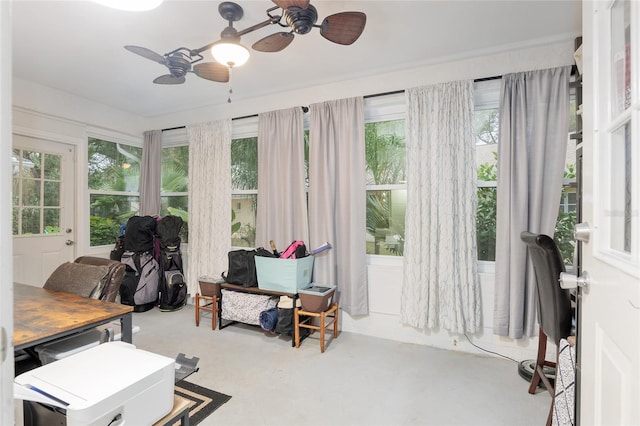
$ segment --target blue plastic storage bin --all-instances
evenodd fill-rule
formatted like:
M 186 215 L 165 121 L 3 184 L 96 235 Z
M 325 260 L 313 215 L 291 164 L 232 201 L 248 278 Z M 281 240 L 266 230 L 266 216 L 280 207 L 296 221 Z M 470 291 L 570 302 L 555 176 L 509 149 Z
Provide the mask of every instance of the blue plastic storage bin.
M 314 257 L 310 256 L 298 259 L 285 259 L 256 256 L 255 260 L 258 285 L 259 289 L 295 294 L 301 289 L 309 285 L 311 281 L 313 269 Z

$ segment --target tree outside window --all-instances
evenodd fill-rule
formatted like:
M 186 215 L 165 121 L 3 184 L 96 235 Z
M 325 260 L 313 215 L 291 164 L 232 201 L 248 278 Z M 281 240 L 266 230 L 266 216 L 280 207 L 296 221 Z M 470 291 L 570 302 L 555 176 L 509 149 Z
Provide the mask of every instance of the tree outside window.
M 365 132 L 366 180 L 367 187 L 366 196 L 367 203 L 366 208 L 367 254 L 402 256 L 404 251 L 405 231 L 406 191 L 406 163 L 405 120 L 391 120 L 365 123 Z
M 231 213 L 232 223 L 232 247 L 255 247 L 255 232 L 257 201 L 258 181 L 258 166 L 257 137 L 249 137 L 231 140 L 231 171 L 232 193 L 232 209 Z
M 477 178 L 478 182 L 477 197 L 476 224 L 478 260 L 485 261 L 495 261 L 497 196 L 497 171 L 499 123 L 499 108 L 489 108 L 487 109 L 476 109 L 475 114 L 477 165 Z M 573 237 L 573 231 L 576 221 L 576 191 L 575 156 L 576 148 L 574 139 L 568 138 L 566 161 L 559 213 L 553 237 L 562 255 L 566 265 L 573 265 L 573 255 L 575 244 Z M 575 98 L 573 98 L 570 107 L 570 125 L 569 134 L 575 131 Z
M 188 182 L 189 148 L 186 146 L 165 147 L 162 151 L 161 176 L 161 216 L 172 215 L 181 217 L 184 223 L 180 233 L 182 243 L 188 243 Z
M 90 246 L 113 245 L 120 233 L 120 227 L 125 224 L 131 216 L 138 214 L 139 206 L 139 195 L 140 161 L 142 153 L 142 148 L 90 137 L 88 141 L 88 178 L 90 209 Z
M 21 235 L 51 235 L 60 233 L 61 169 L 61 156 L 54 154 L 13 148 L 12 156 L 12 169 L 13 173 L 12 182 L 12 232 L 14 236 Z

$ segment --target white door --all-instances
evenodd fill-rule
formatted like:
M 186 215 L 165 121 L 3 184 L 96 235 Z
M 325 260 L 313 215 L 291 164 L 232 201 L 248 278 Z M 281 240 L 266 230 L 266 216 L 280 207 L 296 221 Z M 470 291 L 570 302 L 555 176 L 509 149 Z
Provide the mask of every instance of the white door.
M 583 218 L 591 227 L 590 241 L 583 244 L 583 269 L 589 276 L 589 288 L 581 291 L 582 301 L 581 308 L 582 320 L 579 326 L 579 419 L 582 425 L 640 425 L 640 161 L 640 61 L 640 2 L 633 0 L 612 1 L 583 1 L 584 81 L 583 92 L 584 128 L 583 149 L 584 155 Z
M 74 199 L 75 189 L 74 146 L 51 141 L 22 136 L 14 134 L 12 154 L 13 176 L 13 265 L 14 281 L 41 287 L 49 276 L 58 265 L 74 259 L 75 212 Z

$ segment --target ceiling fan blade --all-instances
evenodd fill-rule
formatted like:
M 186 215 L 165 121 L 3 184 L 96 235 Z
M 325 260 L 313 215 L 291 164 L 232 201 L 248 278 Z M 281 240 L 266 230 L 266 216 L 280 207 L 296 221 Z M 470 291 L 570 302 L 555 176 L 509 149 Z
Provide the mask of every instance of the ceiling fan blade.
M 219 63 L 215 62 L 208 62 L 204 63 L 197 64 L 193 66 L 193 72 L 198 76 L 205 79 L 217 82 L 229 82 L 229 68 Z
M 178 77 L 176 77 L 170 74 L 168 74 L 160 76 L 153 80 L 153 83 L 160 84 L 180 84 L 184 83 L 186 79 L 185 78 L 184 76 Z
M 326 17 L 322 23 L 320 32 L 323 37 L 335 43 L 345 45 L 349 45 L 355 42 L 363 32 L 366 22 L 366 15 L 361 12 L 342 12 Z
M 285 32 L 278 33 L 272 34 L 261 39 L 253 44 L 252 47 L 254 50 L 262 52 L 277 52 L 282 50 L 288 46 L 292 42 L 294 38 L 294 34 Z
M 148 49 L 143 47 L 130 45 L 126 45 L 124 48 L 134 53 L 146 58 L 164 65 L 166 64 L 166 58 L 161 55 Z
M 274 3 L 279 7 L 283 9 L 287 9 L 290 7 L 298 7 L 302 9 L 306 9 L 309 6 L 310 0 L 273 0 Z

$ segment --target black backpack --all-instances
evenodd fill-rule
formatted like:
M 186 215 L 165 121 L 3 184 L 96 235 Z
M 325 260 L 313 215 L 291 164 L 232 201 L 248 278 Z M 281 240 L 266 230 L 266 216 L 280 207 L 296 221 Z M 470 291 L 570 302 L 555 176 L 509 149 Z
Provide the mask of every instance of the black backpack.
M 162 218 L 157 224 L 156 232 L 160 240 L 160 249 L 170 249 L 175 250 L 179 249 L 181 241 L 179 234 L 183 225 L 183 219 L 178 216 L 169 215 Z
M 157 218 L 150 216 L 132 216 L 127 222 L 125 230 L 124 239 L 125 250 L 128 251 L 137 253 L 144 252 L 154 252 L 154 239 L 156 234 L 157 222 Z

